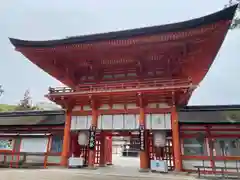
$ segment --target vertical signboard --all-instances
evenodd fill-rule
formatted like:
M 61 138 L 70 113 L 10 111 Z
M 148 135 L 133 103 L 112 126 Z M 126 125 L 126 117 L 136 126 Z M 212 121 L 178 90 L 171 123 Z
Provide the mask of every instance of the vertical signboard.
M 144 125 L 140 125 L 139 128 L 140 143 L 140 151 L 144 151 L 145 149 L 145 129 Z
M 95 138 L 96 140 L 96 126 L 91 126 L 89 132 L 89 148 L 90 150 L 94 150 L 96 142 Z

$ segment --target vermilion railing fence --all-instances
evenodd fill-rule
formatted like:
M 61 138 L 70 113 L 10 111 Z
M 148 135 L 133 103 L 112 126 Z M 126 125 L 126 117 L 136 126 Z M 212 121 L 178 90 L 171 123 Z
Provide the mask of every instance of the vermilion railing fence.
M 179 87 L 177 88 L 185 87 L 189 86 L 189 88 L 192 84 L 191 80 L 173 79 L 169 80 L 163 79 L 157 79 L 155 80 L 133 81 L 134 82 L 114 83 L 106 83 L 86 84 L 82 84 L 75 88 L 77 89 L 72 89 L 67 87 L 63 87 L 49 88 L 49 92 L 50 94 L 55 93 L 64 93 L 77 92 L 81 92 L 88 91 L 86 92 L 101 91 L 105 91 L 124 90 L 134 89 L 159 88 L 159 87 L 166 88 L 170 88 Z

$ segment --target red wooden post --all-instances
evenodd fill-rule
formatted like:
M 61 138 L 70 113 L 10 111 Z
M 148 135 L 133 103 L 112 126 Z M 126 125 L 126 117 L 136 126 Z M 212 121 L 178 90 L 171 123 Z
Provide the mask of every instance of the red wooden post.
M 110 136 L 109 135 L 106 139 L 106 146 L 105 144 L 106 150 L 106 165 L 112 165 L 112 137 Z
M 96 127 L 97 127 L 98 117 L 98 112 L 96 106 L 95 101 L 92 100 L 92 119 L 91 126 Z M 88 163 L 88 167 L 93 168 L 95 164 L 95 151 L 97 150 L 93 149 L 89 149 Z
M 174 159 L 175 171 L 181 171 L 182 169 L 181 151 L 180 140 L 179 131 L 179 127 L 178 116 L 176 111 L 176 107 L 174 106 L 173 106 L 171 114 L 171 119 L 172 131 L 173 145 Z
M 64 131 L 63 144 L 63 148 L 61 156 L 61 160 L 60 165 L 66 167 L 67 167 L 68 163 L 68 157 L 69 153 L 68 155 L 70 143 L 71 136 L 70 138 L 71 119 L 71 111 L 69 108 L 66 112 L 66 117 Z

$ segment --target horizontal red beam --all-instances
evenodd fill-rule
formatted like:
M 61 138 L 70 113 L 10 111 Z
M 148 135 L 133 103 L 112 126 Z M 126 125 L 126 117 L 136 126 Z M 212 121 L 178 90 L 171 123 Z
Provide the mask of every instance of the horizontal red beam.
M 103 135 L 104 136 L 125 136 L 130 137 L 128 136 L 135 137 L 139 137 L 139 134 L 131 132 L 132 131 L 103 131 L 99 133 L 97 133 L 97 137 L 99 137 Z
M 210 132 L 214 131 L 212 132 L 217 131 L 236 131 L 240 132 L 240 128 L 218 128 L 210 129 L 204 128 L 206 129 L 198 128 L 190 128 L 192 129 L 188 128 L 183 128 L 182 130 L 182 128 L 179 130 L 184 132 L 185 131 L 212 131 Z
M 11 132 L 19 132 L 17 131 L 22 132 L 22 131 L 31 132 L 45 132 L 60 131 L 64 129 L 64 125 L 58 126 L 60 125 L 56 126 L 52 127 L 53 126 L 47 127 L 49 126 L 41 127 L 37 127 L 36 125 L 28 126 L 20 127 L 16 125 L 17 126 L 0 126 L 0 131 L 2 131 L 6 133 L 6 132 L 10 133 Z
M 182 160 L 209 160 L 209 161 L 214 159 L 216 161 L 222 161 L 227 160 L 231 161 L 232 159 L 232 161 L 236 160 L 240 160 L 240 156 L 216 156 L 212 157 L 208 156 L 190 156 L 182 155 Z
M 137 109 L 114 109 L 102 110 L 98 110 L 98 113 L 101 114 L 139 114 L 139 108 L 135 108 Z M 161 113 L 161 114 L 165 113 L 169 113 L 171 112 L 171 108 L 146 108 L 145 111 L 145 113 Z M 73 111 L 72 114 L 75 115 L 88 115 L 92 114 L 92 111 L 91 110 L 85 111 L 87 110 L 81 110 L 77 111 Z
M 240 134 L 224 134 L 224 132 L 221 134 L 209 134 L 207 135 L 206 133 L 206 137 L 209 138 L 236 138 L 240 137 Z M 199 137 L 199 135 L 197 131 L 196 133 L 192 134 L 188 134 L 180 133 L 180 136 L 182 139 L 187 138 L 194 138 Z
M 24 152 L 18 152 L 11 150 L 0 150 L 0 155 L 2 154 L 9 155 L 7 154 L 12 155 L 27 155 L 31 156 L 29 155 L 42 156 L 46 156 L 44 155 L 51 156 L 61 156 L 61 152 L 56 152 L 58 153 L 54 152 L 44 152 L 40 153 L 32 152 L 26 152 L 28 153 Z
M 212 124 L 214 123 L 210 124 L 212 123 L 207 124 L 195 123 L 197 124 L 193 123 L 195 124 L 183 124 L 182 123 L 181 128 L 188 127 L 197 127 L 195 126 L 207 127 L 211 128 L 215 126 L 219 126 L 230 127 L 235 127 L 233 128 L 238 127 L 240 127 L 240 124 Z

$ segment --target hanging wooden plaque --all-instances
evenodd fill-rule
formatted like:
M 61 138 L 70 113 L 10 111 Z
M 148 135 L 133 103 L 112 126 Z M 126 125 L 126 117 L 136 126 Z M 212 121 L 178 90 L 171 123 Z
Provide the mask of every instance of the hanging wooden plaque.
M 89 148 L 90 150 L 94 150 L 95 149 L 96 141 L 96 126 L 91 126 L 89 132 Z
M 140 125 L 139 127 L 139 131 L 140 145 L 140 151 L 144 151 L 145 149 L 145 129 L 144 125 Z

